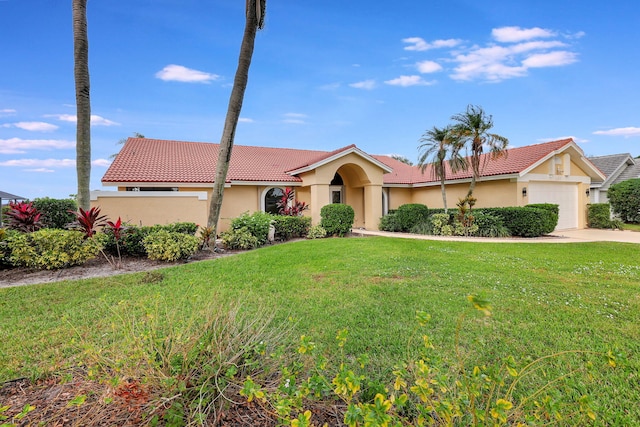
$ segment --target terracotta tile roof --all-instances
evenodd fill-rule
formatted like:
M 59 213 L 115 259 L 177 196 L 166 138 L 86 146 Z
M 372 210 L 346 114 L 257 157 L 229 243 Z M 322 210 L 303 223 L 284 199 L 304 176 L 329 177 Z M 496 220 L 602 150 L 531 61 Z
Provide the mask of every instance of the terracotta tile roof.
M 108 183 L 144 182 L 155 183 L 213 183 L 219 145 L 211 143 L 175 141 L 140 138 L 129 138 L 103 177 L 101 182 Z M 288 174 L 287 172 L 303 168 L 355 147 L 351 145 L 331 152 L 321 151 L 234 145 L 227 181 L 300 182 L 300 178 Z M 552 152 L 572 143 L 571 138 L 557 141 L 509 149 L 507 157 L 488 161 L 483 169 L 482 176 L 490 176 L 519 173 L 531 166 Z M 410 166 L 388 156 L 372 155 L 374 159 L 392 168 L 392 172 L 384 175 L 384 183 L 388 185 L 397 184 L 415 184 L 435 182 L 429 165 L 423 174 L 418 166 Z M 471 171 L 462 171 L 452 175 L 449 171 L 447 180 L 471 178 Z
M 551 153 L 573 142 L 572 138 L 521 147 L 509 148 L 506 155 L 496 159 L 490 159 L 488 154 L 482 154 L 481 162 L 484 166 L 481 172 L 482 177 L 514 174 L 522 172 Z M 385 184 L 420 184 L 440 181 L 433 177 L 432 166 L 428 164 L 423 174 L 420 167 L 416 166 L 412 167 L 386 156 L 373 156 L 393 167 L 394 173 L 385 175 Z M 469 179 L 472 175 L 471 170 L 452 173 L 447 163 L 446 168 L 446 180 Z M 389 162 L 394 162 L 392 166 Z

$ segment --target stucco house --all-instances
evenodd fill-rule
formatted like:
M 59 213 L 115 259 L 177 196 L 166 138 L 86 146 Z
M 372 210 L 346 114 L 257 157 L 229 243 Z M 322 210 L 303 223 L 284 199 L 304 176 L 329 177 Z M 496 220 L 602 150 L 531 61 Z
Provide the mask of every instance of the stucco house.
M 607 193 L 610 186 L 629 179 L 640 178 L 640 159 L 635 159 L 628 153 L 594 157 L 589 157 L 589 159 L 605 176 L 605 180 L 593 180 L 590 189 L 590 197 L 591 203 L 608 203 Z
M 225 187 L 219 230 L 226 230 L 230 219 L 245 212 L 272 211 L 282 190 L 287 187 L 294 188 L 297 199 L 311 205 L 305 214 L 311 216 L 313 224 L 320 223 L 320 207 L 332 203 L 346 203 L 354 208 L 356 228 L 377 229 L 380 218 L 389 210 L 407 203 L 423 203 L 430 207 L 442 207 L 440 183 L 433 178 L 429 166 L 423 173 L 419 167 L 411 166 L 384 155 L 371 155 L 352 145 L 332 151 L 320 151 L 235 145 Z M 92 206 L 99 206 L 104 214 L 112 218 L 120 217 L 130 223 L 148 225 L 184 221 L 206 224 L 219 144 L 209 143 L 173 141 L 142 138 L 129 138 L 102 178 L 103 185 L 116 187 L 117 191 L 95 191 L 91 193 Z M 586 209 L 591 181 L 606 178 L 585 156 L 574 140 L 565 139 L 545 143 L 509 149 L 506 156 L 493 160 L 488 158 L 474 193 L 478 201 L 475 207 L 521 206 L 532 203 L 557 203 L 560 207 L 559 229 L 586 228 Z M 448 172 L 446 186 L 449 203 L 455 207 L 455 202 L 466 194 L 471 177 L 470 172 L 461 171 L 454 174 Z

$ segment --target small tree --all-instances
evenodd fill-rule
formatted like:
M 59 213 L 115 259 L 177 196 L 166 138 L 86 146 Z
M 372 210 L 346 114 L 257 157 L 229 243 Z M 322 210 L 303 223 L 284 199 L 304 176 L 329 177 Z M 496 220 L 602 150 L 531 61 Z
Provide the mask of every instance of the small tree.
M 640 178 L 637 178 L 624 181 L 610 186 L 607 193 L 613 212 L 619 216 L 622 221 L 632 223 L 640 223 Z

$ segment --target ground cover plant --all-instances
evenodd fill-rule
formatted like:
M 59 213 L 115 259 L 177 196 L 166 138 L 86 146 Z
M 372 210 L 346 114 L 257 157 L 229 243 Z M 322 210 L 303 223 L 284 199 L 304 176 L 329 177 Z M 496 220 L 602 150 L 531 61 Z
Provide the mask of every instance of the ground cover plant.
M 109 365 L 112 372 L 93 375 L 121 385 L 125 378 L 137 378 L 150 389 L 159 385 L 143 375 L 137 346 L 129 345 L 133 336 L 147 337 L 150 331 L 165 332 L 154 324 L 166 318 L 171 338 L 186 340 L 193 323 L 210 311 L 211 300 L 222 306 L 240 307 L 244 319 L 264 319 L 273 329 L 291 331 L 280 336 L 278 343 L 293 348 L 312 345 L 338 374 L 341 360 L 356 362 L 367 354 L 366 369 L 354 374 L 366 376 L 357 395 L 367 403 L 375 405 L 377 395 L 393 389 L 396 367 L 408 358 L 420 357 L 422 338 L 409 345 L 415 334 L 416 312 L 429 313 L 428 336 L 435 349 L 430 359 L 444 375 L 458 373 L 458 359 L 465 369 L 499 366 L 512 355 L 515 370 L 548 355 L 564 353 L 549 360 L 519 384 L 513 400 L 529 396 L 556 377 L 568 375 L 544 391 L 553 397 L 548 402 L 538 396 L 539 404 L 555 405 L 560 409 L 587 396 L 596 419 L 576 415 L 539 422 L 556 425 L 635 425 L 640 423 L 640 389 L 638 385 L 640 334 L 637 325 L 640 320 L 638 246 L 630 244 L 610 243 L 557 244 L 504 244 L 427 241 L 385 238 L 313 239 L 268 247 L 227 258 L 172 267 L 154 272 L 54 284 L 0 289 L 0 382 L 20 377 L 35 377 L 77 366 L 95 369 Z M 493 316 L 469 315 L 459 329 L 458 318 L 467 311 L 469 294 L 480 295 L 493 305 Z M 252 376 L 256 388 L 248 387 L 244 398 L 268 386 L 267 377 Z M 337 347 L 336 336 L 346 329 L 348 337 Z M 166 365 L 170 368 L 188 364 L 179 358 Z M 175 416 L 188 411 L 168 405 Z M 167 381 L 180 379 L 167 370 Z M 145 333 L 130 333 L 135 326 Z M 246 387 L 246 376 L 237 380 Z M 377 401 L 384 408 L 386 400 Z

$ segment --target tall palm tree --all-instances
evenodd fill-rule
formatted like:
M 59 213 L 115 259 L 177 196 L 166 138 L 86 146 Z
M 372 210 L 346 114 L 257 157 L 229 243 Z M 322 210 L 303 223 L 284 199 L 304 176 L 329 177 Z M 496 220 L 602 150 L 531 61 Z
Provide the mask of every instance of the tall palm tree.
M 266 0 L 246 0 L 246 23 L 242 42 L 240 50 L 239 61 L 229 102 L 222 137 L 220 142 L 214 183 L 207 226 L 213 229 L 213 237 L 217 232 L 217 225 L 221 209 L 226 178 L 230 162 L 236 129 L 248 80 L 248 74 L 252 58 L 257 30 L 263 28 L 266 9 Z
M 492 116 L 485 113 L 481 106 L 468 105 L 466 111 L 452 116 L 452 120 L 456 122 L 453 126 L 453 131 L 464 144 L 469 144 L 468 148 L 470 152 L 469 161 L 472 171 L 472 179 L 467 196 L 471 196 L 475 188 L 477 178 L 480 176 L 484 164 L 489 158 L 494 159 L 507 154 L 508 139 L 500 135 L 488 132 L 494 126 Z M 482 155 L 486 147 L 489 151 L 490 156 L 485 157 L 485 162 L 482 161 Z
M 421 144 L 418 148 L 421 152 L 419 156 L 418 163 L 423 173 L 427 166 L 431 165 L 432 176 L 440 181 L 444 209 L 446 214 L 448 212 L 445 186 L 446 176 L 446 159 L 449 155 L 449 164 L 451 172 L 455 172 L 466 167 L 466 163 L 461 154 L 461 146 L 456 134 L 452 132 L 451 127 L 439 128 L 434 126 L 432 129 L 426 131 L 420 139 Z
M 78 207 L 88 211 L 90 205 L 91 146 L 91 128 L 90 83 L 88 61 L 88 44 L 86 10 L 87 0 L 72 0 L 73 37 L 74 43 L 74 69 L 77 115 L 76 148 L 77 194 Z

